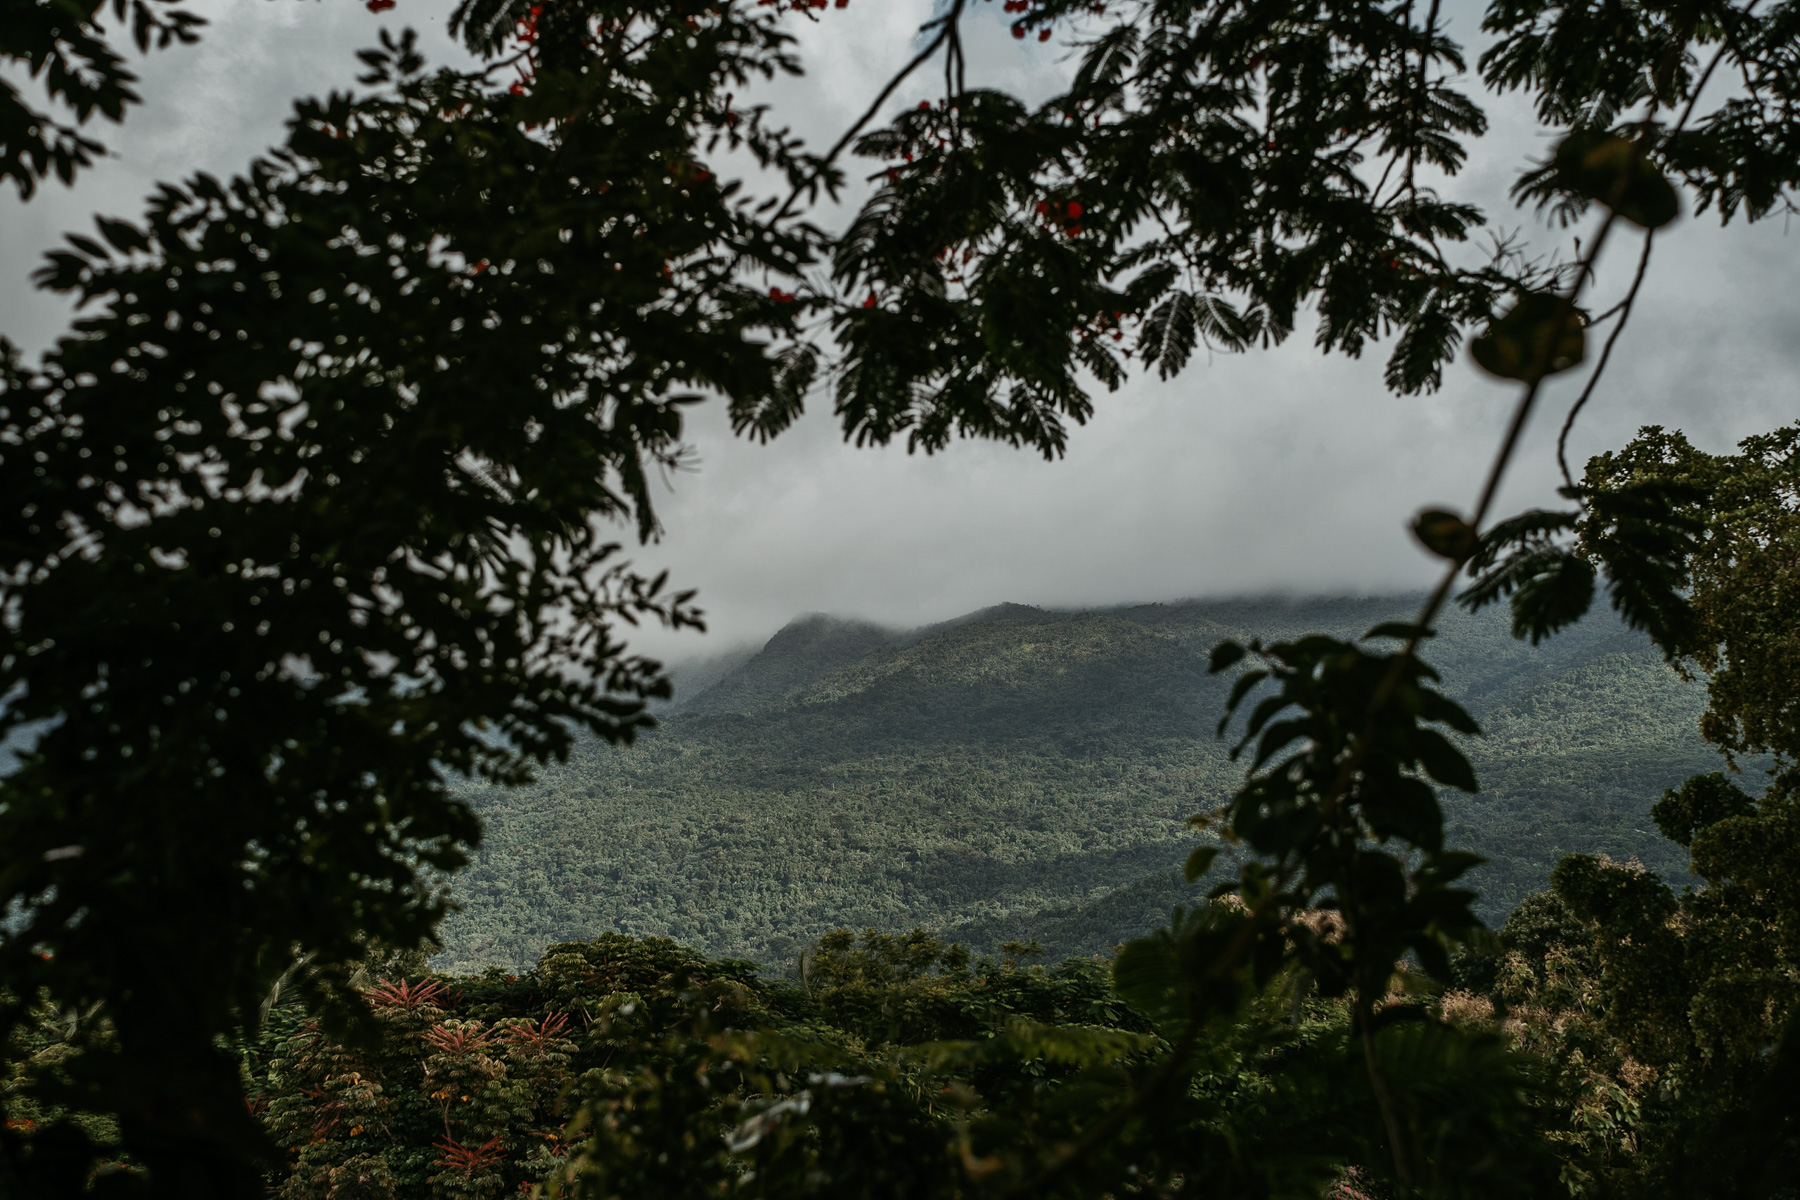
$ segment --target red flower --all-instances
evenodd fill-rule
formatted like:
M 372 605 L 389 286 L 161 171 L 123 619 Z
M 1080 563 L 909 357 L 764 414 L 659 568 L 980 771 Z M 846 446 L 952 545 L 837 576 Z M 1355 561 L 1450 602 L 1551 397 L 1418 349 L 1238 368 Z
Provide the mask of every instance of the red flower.
M 1042 42 L 1049 40 L 1052 32 L 1050 28 L 1047 27 L 1040 30 L 1038 40 Z
M 1023 39 L 1026 35 L 1025 29 L 1021 26 L 1014 26 L 1012 30 L 1013 36 L 1018 39 Z
M 366 7 L 372 13 L 379 13 L 396 7 L 397 0 L 367 0 Z

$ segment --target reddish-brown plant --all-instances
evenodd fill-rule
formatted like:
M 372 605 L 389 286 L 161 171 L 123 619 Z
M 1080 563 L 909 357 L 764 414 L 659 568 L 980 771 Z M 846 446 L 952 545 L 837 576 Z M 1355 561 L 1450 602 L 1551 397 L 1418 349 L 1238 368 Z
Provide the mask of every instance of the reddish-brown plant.
M 410 984 L 404 980 L 396 981 L 382 980 L 365 994 L 372 1008 L 397 1008 L 411 1012 L 429 1004 L 435 1004 L 444 991 L 443 985 L 435 981 L 426 980 L 416 984 Z

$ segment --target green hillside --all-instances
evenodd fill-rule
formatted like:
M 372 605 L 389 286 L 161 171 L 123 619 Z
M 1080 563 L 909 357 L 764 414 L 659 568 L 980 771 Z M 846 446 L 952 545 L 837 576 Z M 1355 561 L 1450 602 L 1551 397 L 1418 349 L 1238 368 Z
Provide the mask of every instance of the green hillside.
M 474 792 L 488 835 L 477 861 L 453 881 L 464 910 L 444 925 L 446 967 L 533 962 L 545 944 L 610 930 L 672 937 L 710 952 L 779 962 L 832 926 L 931 927 L 983 948 L 1034 935 L 1057 955 L 1099 951 L 1161 922 L 1186 893 L 1173 870 L 1191 843 L 1182 820 L 1223 800 L 1242 774 L 1213 734 L 1227 682 L 1205 675 L 1205 654 L 1221 637 L 1278 637 L 1315 629 L 1351 636 L 1410 611 L 1412 597 L 1200 602 L 1056 613 L 1011 604 L 910 634 L 811 615 L 704 689 L 678 698 L 660 729 L 626 749 L 590 744 L 531 788 Z M 1502 615 L 1452 616 L 1428 656 L 1490 734 L 1469 747 L 1485 792 L 1445 798 L 1451 839 L 1494 860 L 1477 875 L 1486 917 L 1497 922 L 1572 849 L 1638 858 L 1665 874 L 1679 870 L 1678 851 L 1657 837 L 1645 814 L 1664 788 L 1718 764 L 1695 732 L 1703 689 L 1680 682 L 1643 640 L 1600 617 L 1535 650 L 1509 638 Z

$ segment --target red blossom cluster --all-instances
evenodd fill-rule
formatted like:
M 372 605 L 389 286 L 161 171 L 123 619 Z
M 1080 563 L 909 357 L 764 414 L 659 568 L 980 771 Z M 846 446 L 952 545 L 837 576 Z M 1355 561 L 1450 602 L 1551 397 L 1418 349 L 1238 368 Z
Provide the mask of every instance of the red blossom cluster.
M 1035 207 L 1039 217 L 1049 223 L 1060 223 L 1064 234 L 1071 238 L 1079 236 L 1082 231 L 1081 219 L 1084 212 L 1084 206 L 1078 201 L 1039 201 Z
M 516 96 L 524 95 L 534 80 L 534 73 L 531 49 L 538 39 L 538 22 L 543 10 L 542 5 L 532 5 L 525 16 L 517 21 L 514 36 L 525 52 L 516 64 L 521 77 L 508 88 L 509 94 Z
M 1029 12 L 1032 6 L 1032 0 L 1005 0 L 1003 7 L 1004 11 L 1010 14 L 1025 14 Z M 1012 34 L 1015 38 L 1022 39 L 1026 37 L 1028 31 L 1022 21 L 1013 25 Z M 1052 30 L 1047 26 L 1038 31 L 1038 40 L 1042 42 L 1050 39 Z
M 758 0 L 758 7 L 779 7 L 798 12 L 835 7 L 840 9 L 847 8 L 848 0 Z
M 366 7 L 369 12 L 374 13 L 380 13 L 396 7 L 397 0 L 367 0 Z
M 777 287 L 771 287 L 770 292 L 770 298 L 779 303 L 792 303 L 796 298 L 796 294 L 787 292 Z

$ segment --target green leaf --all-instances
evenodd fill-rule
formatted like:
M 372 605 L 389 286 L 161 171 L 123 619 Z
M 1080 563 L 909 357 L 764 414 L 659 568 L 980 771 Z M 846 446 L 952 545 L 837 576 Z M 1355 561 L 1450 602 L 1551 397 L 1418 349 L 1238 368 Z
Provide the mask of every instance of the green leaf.
M 1556 185 L 1569 193 L 1607 205 L 1621 217 L 1647 229 L 1657 229 L 1675 220 L 1680 211 L 1680 196 L 1664 174 L 1648 160 L 1644 143 L 1595 128 L 1572 131 L 1559 146 L 1551 162 Z
M 1229 668 L 1244 659 L 1247 652 L 1244 646 L 1235 641 L 1227 640 L 1215 645 L 1210 653 L 1208 669 L 1209 674 L 1217 674 Z
M 1582 530 L 1583 547 L 1606 568 L 1611 603 L 1631 627 L 1647 631 L 1670 658 L 1693 645 L 1698 621 L 1695 611 L 1685 592 L 1689 577 L 1689 562 L 1699 549 L 1705 524 L 1700 513 L 1709 493 L 1691 484 L 1647 480 L 1586 492 L 1591 510 Z
M 1220 851 L 1220 847 L 1212 846 L 1196 847 L 1188 856 L 1184 864 L 1184 878 L 1190 884 L 1197 882 L 1209 872 Z
M 1412 525 L 1412 531 L 1419 542 L 1433 553 L 1456 562 L 1462 562 L 1473 554 L 1478 544 L 1478 534 L 1474 527 L 1457 513 L 1439 509 L 1427 509 L 1419 512 Z
M 1425 769 L 1431 777 L 1440 783 L 1473 794 L 1480 790 L 1472 767 L 1465 755 L 1442 735 L 1430 729 L 1422 729 L 1415 734 L 1414 749 Z
M 1197 343 L 1199 322 L 1199 310 L 1194 297 L 1187 292 L 1177 291 L 1163 300 L 1145 322 L 1139 340 L 1142 359 L 1146 366 L 1155 365 L 1160 378 L 1167 379 L 1179 372 L 1189 359 Z
M 1586 555 L 1553 540 L 1555 534 L 1582 528 L 1585 520 L 1579 512 L 1531 510 L 1497 524 L 1484 538 L 1466 567 L 1476 581 L 1457 598 L 1471 612 L 1511 596 L 1514 636 L 1536 643 L 1579 620 L 1591 607 L 1596 581 L 1596 571 Z
M 1124 1000 L 1138 1010 L 1166 1020 L 1180 1017 L 1180 999 L 1186 989 L 1186 979 L 1182 970 L 1177 946 L 1169 930 L 1160 930 L 1151 935 L 1131 940 L 1121 949 L 1113 963 L 1113 976 L 1115 988 Z
M 1506 313 L 1490 322 L 1485 332 L 1471 341 L 1471 353 L 1478 365 L 1496 377 L 1528 382 L 1578 366 L 1585 356 L 1585 314 L 1557 294 L 1545 292 L 1523 292 Z
M 126 222 L 105 217 L 96 217 L 96 224 L 106 241 L 123 253 L 148 251 L 150 247 L 150 240 L 143 231 Z
M 1410 622 L 1384 622 L 1372 628 L 1363 635 L 1363 640 L 1373 640 L 1386 638 L 1406 642 L 1417 636 L 1421 639 L 1428 639 L 1436 636 L 1436 631 L 1429 628 L 1421 628 L 1418 624 Z
M 99 259 L 105 259 L 110 257 L 110 252 L 104 247 L 93 240 L 82 235 L 74 234 L 68 234 L 66 240 L 78 250 L 92 258 Z
M 1434 790 L 1420 779 L 1400 777 L 1388 781 L 1378 789 L 1371 788 L 1365 792 L 1362 803 L 1370 831 L 1380 840 L 1397 837 L 1428 851 L 1437 851 L 1442 845 L 1442 810 Z M 1366 886 L 1368 881 L 1363 879 L 1360 886 Z
M 1578 526 L 1582 514 L 1578 511 L 1532 509 L 1497 523 L 1482 538 L 1480 546 L 1467 565 L 1467 570 L 1472 577 L 1492 566 L 1504 553 L 1521 545 L 1541 543 L 1555 533 L 1575 530 Z
M 1518 565 L 1519 582 L 1512 600 L 1512 628 L 1514 636 L 1536 645 L 1552 634 L 1578 621 L 1591 608 L 1596 582 L 1596 571 L 1592 564 L 1573 553 L 1555 553 L 1546 551 L 1523 558 Z

